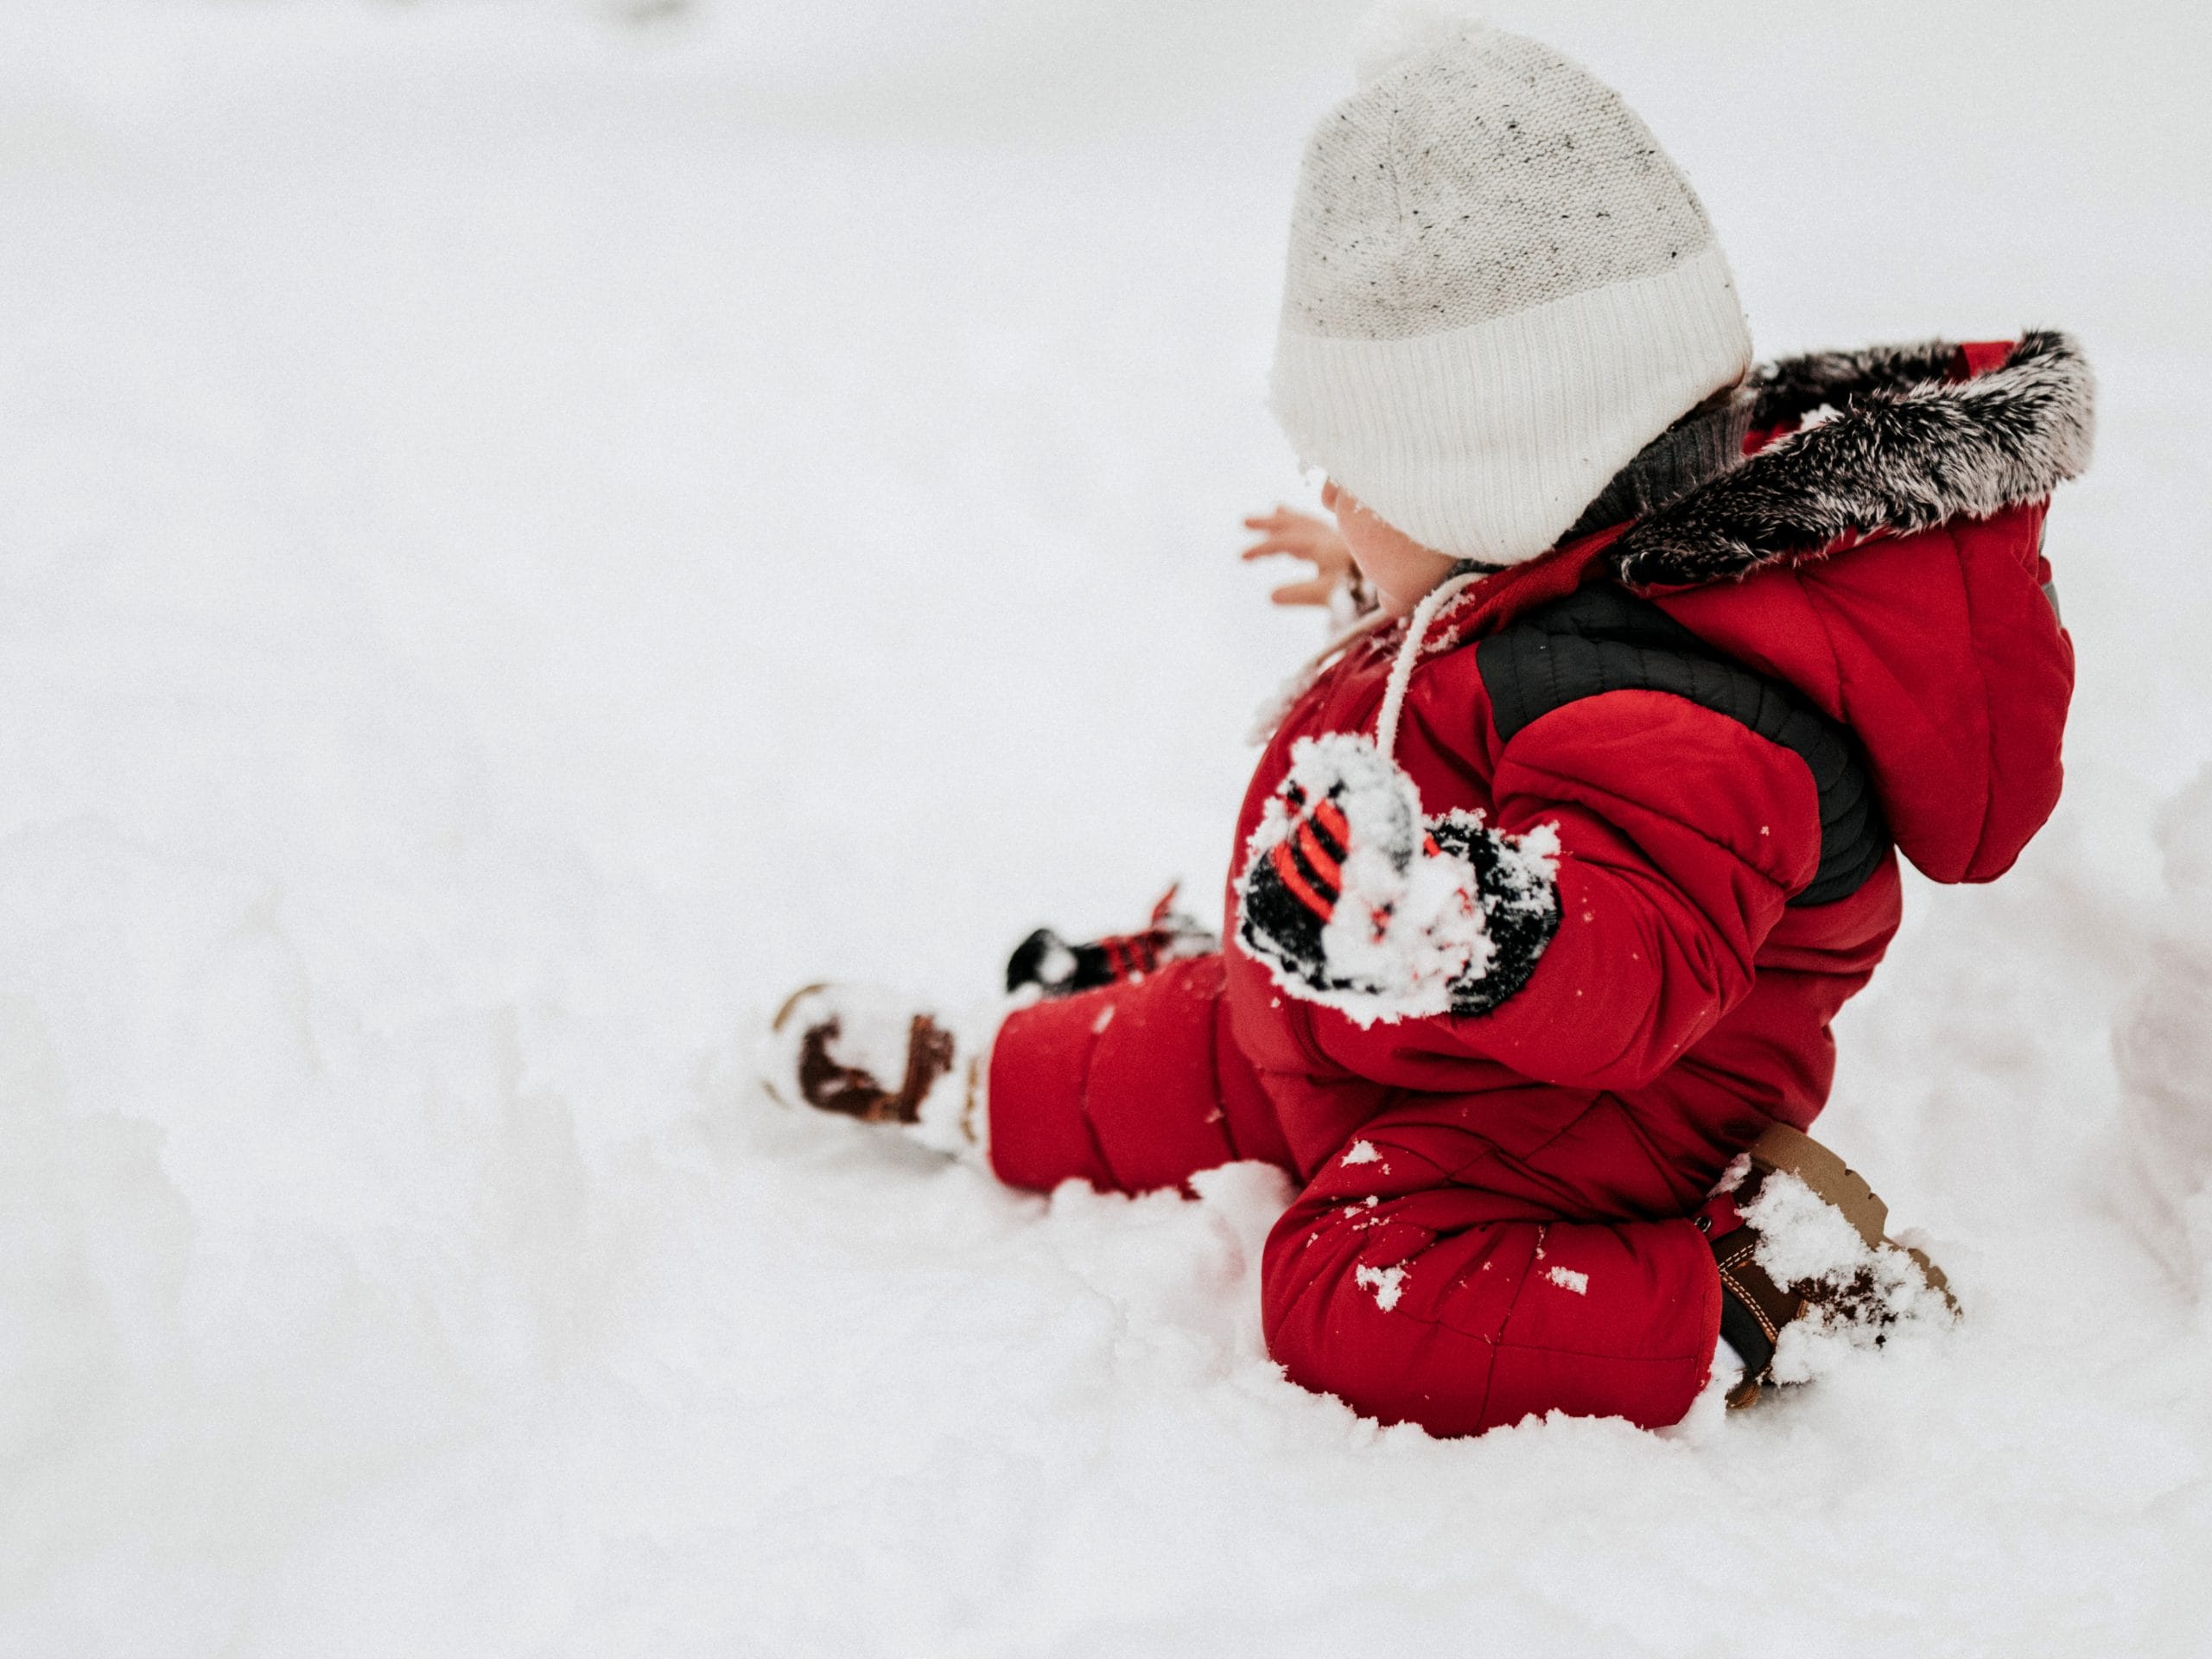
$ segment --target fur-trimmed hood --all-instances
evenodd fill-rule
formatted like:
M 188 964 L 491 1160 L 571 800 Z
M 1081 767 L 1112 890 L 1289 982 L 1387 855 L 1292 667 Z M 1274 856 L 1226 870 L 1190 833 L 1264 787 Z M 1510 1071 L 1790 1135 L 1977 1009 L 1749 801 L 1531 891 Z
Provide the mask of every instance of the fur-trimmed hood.
M 1916 532 L 1957 518 L 1983 518 L 2044 496 L 2088 467 L 2093 444 L 2094 378 L 2075 341 L 2060 332 L 2028 333 L 1999 365 L 1968 378 L 1965 350 L 1947 341 L 1809 354 L 1762 365 L 1746 385 L 1754 429 L 1792 426 L 1826 408 L 1834 413 L 1771 442 L 1734 467 L 1640 519 L 1607 550 L 1615 575 L 1640 588 L 1676 588 L 1741 578 L 1772 564 L 1797 563 L 1878 532 Z
M 1667 488 L 1662 465 L 1632 483 L 1647 505 L 1639 517 L 1569 539 L 1548 556 L 1491 572 L 1446 595 L 1410 671 L 1486 639 L 1609 577 L 1637 590 L 1717 657 L 1791 688 L 1863 750 L 1879 809 L 1898 849 L 1928 876 L 1942 882 L 1990 880 L 2007 868 L 2055 805 L 2063 779 L 2061 743 L 2073 679 L 2073 646 L 2058 620 L 2042 533 L 2049 495 L 2089 461 L 2094 386 L 2081 352 L 2066 335 L 2037 332 L 2015 343 L 1942 343 L 1794 358 L 1760 369 L 1741 393 L 1763 430 L 1789 427 L 1823 407 L 1834 412 L 1773 439 L 1717 475 Z M 1371 626 L 1363 640 L 1332 645 L 1319 677 L 1294 693 L 1288 716 L 1336 677 L 1381 675 L 1414 630 Z

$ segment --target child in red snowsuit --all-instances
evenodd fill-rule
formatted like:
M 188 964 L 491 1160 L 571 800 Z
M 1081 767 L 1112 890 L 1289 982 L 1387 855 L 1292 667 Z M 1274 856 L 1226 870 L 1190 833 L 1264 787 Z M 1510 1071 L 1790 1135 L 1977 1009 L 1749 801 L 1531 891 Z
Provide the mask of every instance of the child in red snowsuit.
M 2001 874 L 2054 807 L 2073 662 L 2040 550 L 2047 495 L 2088 459 L 2091 380 L 2064 336 L 1802 356 L 1753 370 L 1727 272 L 1695 197 L 1619 99 L 1546 48 L 1472 25 L 1433 38 L 1372 79 L 1317 130 L 1300 183 L 1274 403 L 1332 505 L 1375 607 L 1299 690 L 1262 756 L 1240 813 L 1219 950 L 1184 922 L 1090 947 L 1033 939 L 1013 975 L 1046 990 L 970 1057 L 928 1015 L 893 1022 L 871 1058 L 852 1007 L 817 988 L 787 1006 L 782 1095 L 987 1152 L 1005 1181 L 1141 1192 L 1240 1158 L 1275 1163 L 1300 1186 L 1264 1254 L 1265 1332 L 1290 1377 L 1382 1419 L 1460 1434 L 1551 1410 L 1673 1423 L 1720 1367 L 1770 1380 L 1793 1321 L 1878 1326 L 1941 1293 L 1941 1274 L 1881 1238 L 1879 1201 L 1802 1135 L 1829 1092 L 1835 1012 L 1866 983 L 1899 924 L 1899 853 L 1939 882 Z M 1818 1272 L 1789 1260 L 1785 1197 L 1838 1207 L 1866 1249 Z

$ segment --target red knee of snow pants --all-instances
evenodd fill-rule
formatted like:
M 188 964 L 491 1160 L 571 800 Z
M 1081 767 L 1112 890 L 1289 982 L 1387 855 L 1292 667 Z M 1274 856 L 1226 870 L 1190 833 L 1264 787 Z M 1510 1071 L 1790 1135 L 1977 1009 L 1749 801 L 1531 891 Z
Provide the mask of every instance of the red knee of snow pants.
M 1135 1192 L 1180 1185 L 1192 1173 L 1247 1159 L 1292 1166 L 1273 1103 L 1230 1033 L 1222 958 L 1210 956 L 1172 963 L 1153 976 L 1021 1010 L 1005 1021 L 993 1049 L 988 1089 L 991 1161 L 999 1178 L 1011 1185 L 1046 1192 L 1072 1177 L 1106 1191 Z
M 1147 979 L 1036 1006 L 1009 1017 L 994 1047 L 989 1083 L 992 1163 L 1009 1184 L 1045 1191 L 1070 1178 L 1122 1192 L 1177 1186 L 1198 1171 L 1244 1158 L 1275 1162 L 1306 1184 L 1270 1235 L 1263 1269 L 1263 1316 L 1270 1350 L 1293 1379 L 1387 1421 L 1413 1421 L 1440 1434 L 1466 1434 L 1544 1412 L 1621 1416 L 1648 1427 L 1679 1421 L 1705 1379 L 1718 1333 L 1720 1293 L 1708 1245 L 1685 1216 L 1726 1160 L 1726 1143 L 1671 1122 L 1667 1103 L 1529 1085 L 1472 1096 L 1395 1092 L 1316 1168 L 1298 1168 L 1270 1086 L 1239 1050 L 1230 1027 L 1219 957 L 1176 963 Z

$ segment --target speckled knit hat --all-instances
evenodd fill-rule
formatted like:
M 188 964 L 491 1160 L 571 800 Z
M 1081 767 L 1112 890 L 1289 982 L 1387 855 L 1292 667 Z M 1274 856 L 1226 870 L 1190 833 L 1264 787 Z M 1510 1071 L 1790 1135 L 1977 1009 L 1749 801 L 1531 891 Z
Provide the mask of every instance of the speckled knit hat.
M 1741 376 L 1751 362 L 1750 337 L 1726 261 L 1700 203 L 1641 120 L 1607 87 L 1545 45 L 1478 24 L 1456 22 L 1380 69 L 1320 123 L 1306 150 L 1293 216 L 1284 303 L 1273 378 L 1273 409 L 1299 453 L 1408 536 L 1445 553 L 1504 565 L 1527 561 L 1550 548 L 1618 470 L 1688 409 Z

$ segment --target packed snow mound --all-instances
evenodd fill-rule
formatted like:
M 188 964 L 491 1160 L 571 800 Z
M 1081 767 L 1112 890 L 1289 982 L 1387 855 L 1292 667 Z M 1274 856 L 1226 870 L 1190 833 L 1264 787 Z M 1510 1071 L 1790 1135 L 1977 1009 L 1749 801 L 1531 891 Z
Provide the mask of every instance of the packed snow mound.
M 2212 765 L 2161 812 L 2157 836 L 2164 857 L 2166 894 L 2150 933 L 2141 985 L 2113 1032 L 2113 1046 L 2125 1091 L 2121 1109 L 2136 1184 L 2131 1209 L 2160 1255 L 2200 1294 L 2212 1269 Z

